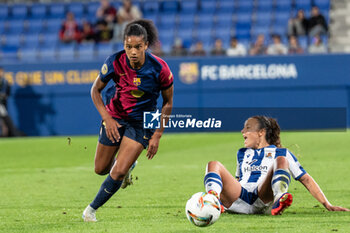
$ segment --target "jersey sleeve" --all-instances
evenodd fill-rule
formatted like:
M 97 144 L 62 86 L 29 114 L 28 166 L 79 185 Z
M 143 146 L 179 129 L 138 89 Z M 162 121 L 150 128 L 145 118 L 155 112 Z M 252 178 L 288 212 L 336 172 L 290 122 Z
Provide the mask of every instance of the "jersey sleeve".
M 240 165 L 238 161 L 237 162 L 235 176 L 236 179 L 240 179 L 241 175 L 240 170 Z
M 291 173 L 291 174 L 295 180 L 299 180 L 302 176 L 306 174 L 306 172 L 297 159 L 289 150 L 286 150 L 286 157 L 289 163 L 289 169 Z
M 163 67 L 160 73 L 160 88 L 161 90 L 165 90 L 172 86 L 173 84 L 173 75 L 168 66 L 164 61 Z
M 241 173 L 241 164 L 243 160 L 246 149 L 247 148 L 242 148 L 238 150 L 237 155 L 237 164 L 235 176 L 236 179 L 241 179 L 242 174 Z
M 101 68 L 100 73 L 99 71 L 99 76 L 102 82 L 106 83 L 108 82 L 115 77 L 115 73 L 113 64 L 114 58 L 114 56 L 109 56 L 105 61 Z

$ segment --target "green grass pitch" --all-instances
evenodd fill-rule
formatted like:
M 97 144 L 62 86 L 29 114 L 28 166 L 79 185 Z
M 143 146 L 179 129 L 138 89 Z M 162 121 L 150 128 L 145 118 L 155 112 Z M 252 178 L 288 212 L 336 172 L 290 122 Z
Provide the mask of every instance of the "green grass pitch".
M 300 182 L 293 181 L 289 189 L 294 197 L 294 204 L 281 216 L 223 214 L 215 224 L 206 228 L 198 228 L 188 222 L 184 210 L 186 202 L 192 194 L 204 190 L 203 179 L 206 163 L 211 160 L 219 160 L 234 174 L 237 150 L 243 145 L 242 135 L 238 133 L 202 134 L 165 134 L 161 140 L 160 148 L 155 158 L 149 162 L 145 157 L 145 152 L 140 156 L 138 165 L 133 172 L 134 185 L 118 192 L 97 213 L 98 223 L 84 223 L 81 217 L 83 210 L 94 197 L 105 177 L 95 175 L 93 169 L 95 148 L 98 137 L 71 137 L 71 142 L 65 137 L 0 139 L 0 232 L 36 232 L 121 232 L 125 233 L 134 232 L 291 232 L 350 232 L 350 212 L 327 212 L 307 191 Z M 332 204 L 350 208 L 350 178 L 349 174 L 350 158 L 349 148 L 350 132 L 286 132 L 282 134 L 282 143 L 293 151 L 305 169 L 317 181 Z

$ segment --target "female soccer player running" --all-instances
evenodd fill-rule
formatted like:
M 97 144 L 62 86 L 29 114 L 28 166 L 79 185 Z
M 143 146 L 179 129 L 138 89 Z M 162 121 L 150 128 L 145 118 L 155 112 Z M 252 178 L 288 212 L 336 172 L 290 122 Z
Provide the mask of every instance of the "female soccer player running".
M 230 212 L 248 214 L 259 214 L 271 212 L 272 215 L 280 215 L 288 207 L 292 204 L 293 196 L 288 192 L 288 188 L 290 181 L 290 173 L 294 179 L 299 181 L 304 185 L 314 198 L 318 200 L 328 211 L 349 211 L 349 209 L 331 205 L 314 179 L 305 171 L 296 158 L 288 149 L 281 147 L 280 136 L 280 127 L 275 119 L 262 116 L 254 116 L 247 119 L 241 132 L 244 138 L 244 142 L 245 148 L 240 149 L 237 154 L 237 159 L 236 180 L 220 162 L 212 161 L 207 164 L 206 174 L 204 180 L 206 191 L 219 197 L 226 211 Z
M 162 116 L 171 114 L 173 99 L 173 76 L 165 61 L 146 51 L 148 47 L 157 42 L 157 31 L 152 21 L 146 20 L 139 20 L 129 23 L 126 27 L 124 33 L 124 50 L 116 53 L 108 57 L 102 67 L 100 72 L 91 89 L 91 97 L 102 118 L 102 122 L 95 157 L 95 172 L 100 175 L 109 174 L 101 186 L 95 198 L 86 208 L 83 213 L 83 221 L 96 221 L 95 211 L 104 204 L 121 186 L 124 178 L 143 150 L 148 146 L 147 155 L 148 159 L 152 159 L 157 152 L 160 139 L 163 132 L 163 123 L 158 130 L 143 129 L 143 115 L 145 111 L 155 111 L 158 97 L 162 94 L 163 102 L 160 120 L 164 120 Z M 107 89 L 107 102 L 105 107 L 100 93 L 111 79 L 115 84 L 113 90 Z

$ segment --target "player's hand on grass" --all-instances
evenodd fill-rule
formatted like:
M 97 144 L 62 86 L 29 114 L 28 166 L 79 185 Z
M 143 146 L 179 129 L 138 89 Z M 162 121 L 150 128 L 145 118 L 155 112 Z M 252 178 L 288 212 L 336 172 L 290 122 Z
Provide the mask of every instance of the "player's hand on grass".
M 119 132 L 118 130 L 121 126 L 117 121 L 112 118 L 108 118 L 104 120 L 106 134 L 109 139 L 114 143 L 117 142 L 119 142 L 120 138 Z
M 149 160 L 152 159 L 157 152 L 159 144 L 160 138 L 160 134 L 159 136 L 156 132 L 149 141 L 148 150 L 147 148 L 147 153 L 146 157 L 147 156 Z
M 350 211 L 349 209 L 339 206 L 333 206 L 330 204 L 325 206 L 328 211 Z

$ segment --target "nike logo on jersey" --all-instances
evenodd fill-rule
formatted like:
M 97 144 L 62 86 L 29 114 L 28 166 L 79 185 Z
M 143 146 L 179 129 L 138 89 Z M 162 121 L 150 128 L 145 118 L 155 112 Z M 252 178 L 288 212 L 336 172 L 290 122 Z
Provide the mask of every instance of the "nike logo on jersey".
M 149 138 L 145 136 L 143 136 L 143 139 L 148 140 Z
M 255 159 L 250 162 L 248 163 L 247 161 L 248 165 L 251 165 L 257 161 L 259 160 Z
M 117 75 L 122 76 L 126 75 L 126 73 L 120 73 Z

